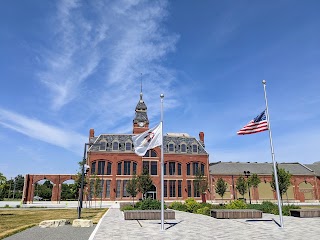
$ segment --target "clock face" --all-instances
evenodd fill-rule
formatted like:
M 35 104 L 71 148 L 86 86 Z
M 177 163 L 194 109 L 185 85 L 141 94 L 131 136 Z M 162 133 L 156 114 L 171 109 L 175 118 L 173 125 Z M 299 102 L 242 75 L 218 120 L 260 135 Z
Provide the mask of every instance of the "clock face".
M 143 128 L 144 124 L 143 122 L 139 122 L 138 124 L 141 128 L 142 126 Z

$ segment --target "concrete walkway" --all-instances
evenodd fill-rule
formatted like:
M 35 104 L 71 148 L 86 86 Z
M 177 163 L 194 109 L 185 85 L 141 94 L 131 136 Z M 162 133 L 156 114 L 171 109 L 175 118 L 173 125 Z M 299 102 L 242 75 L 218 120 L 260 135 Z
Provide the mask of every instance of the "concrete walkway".
M 279 220 L 279 216 L 268 214 L 263 214 L 263 219 L 256 220 L 240 219 L 235 220 L 229 219 L 215 219 L 207 216 L 182 212 L 176 211 L 176 220 L 167 220 L 165 226 L 166 230 L 160 231 L 160 220 L 124 220 L 123 214 L 118 207 L 111 207 L 101 220 L 89 238 L 91 240 L 104 240 L 108 239 L 117 240 L 127 240 L 132 239 L 136 240 L 143 239 L 147 240 L 180 239 L 189 240 L 200 239 L 257 239 L 261 240 L 266 239 L 299 239 L 318 240 L 320 235 L 320 218 L 306 218 L 284 217 L 284 229 L 281 229 L 272 219 Z

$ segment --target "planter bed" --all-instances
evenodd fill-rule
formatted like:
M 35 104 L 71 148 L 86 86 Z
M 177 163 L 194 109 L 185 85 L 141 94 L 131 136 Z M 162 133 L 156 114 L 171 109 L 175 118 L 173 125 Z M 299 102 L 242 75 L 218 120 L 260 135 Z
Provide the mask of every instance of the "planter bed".
M 212 209 L 211 212 L 211 217 L 217 218 L 220 219 L 237 219 L 256 218 L 262 218 L 262 211 L 253 209 Z
M 161 220 L 161 210 L 125 210 L 124 213 L 124 219 L 127 220 Z M 175 219 L 175 212 L 171 210 L 165 210 L 164 213 L 164 219 Z
M 290 209 L 290 216 L 296 217 L 305 218 L 320 217 L 320 209 Z

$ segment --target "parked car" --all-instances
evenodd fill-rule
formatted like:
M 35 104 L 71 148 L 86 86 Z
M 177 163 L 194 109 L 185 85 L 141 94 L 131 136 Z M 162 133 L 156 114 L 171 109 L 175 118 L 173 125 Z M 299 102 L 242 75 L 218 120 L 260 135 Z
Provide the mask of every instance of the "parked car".
M 39 201 L 43 200 L 43 198 L 39 196 L 34 196 L 33 200 Z

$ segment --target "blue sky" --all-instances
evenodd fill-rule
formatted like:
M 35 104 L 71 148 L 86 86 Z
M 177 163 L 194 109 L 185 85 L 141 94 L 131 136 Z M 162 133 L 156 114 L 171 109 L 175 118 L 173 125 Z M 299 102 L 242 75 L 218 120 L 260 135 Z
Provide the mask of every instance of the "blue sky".
M 235 133 L 265 108 L 262 80 L 266 79 L 270 114 L 276 160 L 280 162 L 312 163 L 320 160 L 318 152 L 320 136 L 319 116 L 320 88 L 320 30 L 320 1 L 204 1 L 150 1 L 128 0 L 106 1 L 66 1 L 32 0 L 28 1 L 5 1 L 0 7 L 0 65 L 1 77 L 0 100 L 0 172 L 9 177 L 29 173 L 73 173 L 77 171 L 90 128 L 94 128 L 97 135 L 101 133 L 131 133 L 135 107 L 139 98 L 141 74 L 142 73 L 144 99 L 148 107 L 150 126 L 157 124 L 160 118 L 160 93 L 164 93 L 164 132 L 185 132 L 198 138 L 199 131 L 204 131 L 206 148 L 210 155 L 210 161 L 271 162 L 268 132 L 238 137 Z

